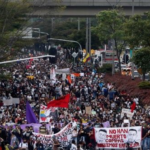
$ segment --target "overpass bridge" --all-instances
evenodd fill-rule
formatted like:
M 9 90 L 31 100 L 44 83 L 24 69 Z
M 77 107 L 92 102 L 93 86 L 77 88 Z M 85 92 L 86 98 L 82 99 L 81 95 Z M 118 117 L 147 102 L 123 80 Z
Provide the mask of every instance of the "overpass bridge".
M 70 17 L 93 17 L 99 12 L 103 10 L 110 9 L 118 7 L 119 8 L 123 11 L 125 15 L 131 15 L 133 10 L 134 12 L 134 14 L 142 14 L 150 10 L 150 0 L 32 0 L 32 7 L 34 11 L 30 16 L 34 17 L 35 16 L 41 16 L 49 17 L 53 16 Z M 62 9 L 59 9 L 59 6 L 63 6 L 66 8 Z

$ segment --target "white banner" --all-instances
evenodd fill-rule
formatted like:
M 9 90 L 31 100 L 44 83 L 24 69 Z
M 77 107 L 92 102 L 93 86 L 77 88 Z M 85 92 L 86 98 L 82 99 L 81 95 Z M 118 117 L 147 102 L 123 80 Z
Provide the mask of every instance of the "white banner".
M 65 73 L 66 74 L 70 74 L 70 68 L 65 68 L 61 69 L 56 69 L 56 74 L 61 74 Z
M 134 112 L 131 112 L 131 109 L 128 109 L 122 108 L 121 117 L 122 119 L 125 113 L 126 114 L 128 118 L 129 117 L 131 120 L 134 114 Z
M 3 101 L 4 106 L 9 106 L 15 104 L 19 104 L 20 102 L 19 98 L 13 98 L 4 100 Z
M 133 148 L 139 148 L 141 145 L 142 129 L 141 126 L 137 126 L 135 127 L 131 127 L 115 128 L 94 128 L 96 143 L 97 141 L 97 146 L 99 147 L 115 149 L 122 149 L 126 148 L 127 144 L 127 143 Z
M 53 138 L 51 137 L 55 136 L 56 139 L 60 142 L 61 146 L 65 146 L 64 147 L 69 145 L 70 141 L 71 143 L 72 135 L 73 127 L 71 123 L 68 124 L 68 125 L 64 127 L 61 131 L 56 134 L 52 135 L 46 135 L 38 133 L 33 133 L 33 135 L 41 141 L 45 148 L 51 148 L 53 143 Z

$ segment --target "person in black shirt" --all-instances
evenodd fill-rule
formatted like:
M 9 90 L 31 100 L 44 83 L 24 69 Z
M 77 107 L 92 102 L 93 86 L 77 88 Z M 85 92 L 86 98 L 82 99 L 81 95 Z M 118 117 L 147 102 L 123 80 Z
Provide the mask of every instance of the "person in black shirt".
M 44 146 L 40 141 L 38 138 L 36 145 L 36 150 L 44 150 Z
M 57 126 L 57 124 L 55 124 L 53 129 L 52 130 L 54 134 L 58 133 L 60 130 Z

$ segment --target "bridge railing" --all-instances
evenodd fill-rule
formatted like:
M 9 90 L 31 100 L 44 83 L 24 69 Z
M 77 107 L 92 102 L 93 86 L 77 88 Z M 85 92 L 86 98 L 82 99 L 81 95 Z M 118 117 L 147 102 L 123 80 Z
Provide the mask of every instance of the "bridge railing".
M 105 6 L 107 7 L 116 6 L 131 7 L 133 3 L 132 0 L 120 0 L 122 1 L 118 0 L 62 0 L 58 1 L 54 0 L 32 0 L 32 5 L 37 6 L 57 6 L 59 5 L 70 6 L 74 7 L 73 6 L 100 6 L 105 7 Z M 150 6 L 150 0 L 134 0 L 134 6 L 137 7 L 143 7 L 141 6 L 145 7 Z

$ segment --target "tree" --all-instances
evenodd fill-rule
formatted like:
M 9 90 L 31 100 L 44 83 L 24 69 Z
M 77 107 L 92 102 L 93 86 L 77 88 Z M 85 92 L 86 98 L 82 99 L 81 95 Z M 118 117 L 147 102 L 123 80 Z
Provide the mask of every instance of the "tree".
M 31 41 L 28 40 L 23 40 L 22 37 L 23 36 L 21 31 L 25 26 L 28 21 L 26 14 L 30 11 L 29 6 L 30 6 L 27 0 L 12 1 L 10 0 L 0 0 L 0 46 L 1 60 L 5 59 L 5 60 L 11 57 L 11 55 L 16 54 L 13 50 L 19 49 L 21 45 L 21 47 Z
M 129 19 L 124 25 L 125 29 L 126 36 L 126 40 L 128 41 L 130 47 L 133 49 L 140 46 L 145 47 L 150 46 L 150 13 L 146 13 L 148 14 L 140 15 L 136 15 L 130 18 Z
M 30 15 L 34 14 L 34 6 L 32 10 L 31 8 L 31 1 L 29 0 L 0 0 L 0 53 L 1 53 L 0 57 L 1 61 L 3 60 L 12 59 L 13 56 L 16 55 L 18 50 L 21 50 L 22 47 L 28 46 L 33 44 L 34 42 L 34 40 L 30 39 L 23 39 L 24 34 L 23 30 L 24 32 L 28 27 L 32 27 L 36 28 L 37 26 L 38 25 L 43 23 L 43 20 L 41 19 L 35 22 L 31 22 Z M 60 0 L 57 0 L 53 2 L 57 4 L 56 11 L 65 7 L 59 6 L 61 5 Z M 39 1 L 39 6 L 46 2 L 46 0 L 41 0 L 43 1 Z M 49 16 L 50 12 L 51 13 L 55 13 L 53 8 L 53 12 L 51 10 L 47 12 Z M 34 5 L 33 1 L 32 4 Z M 29 14 L 29 18 L 28 16 Z
M 141 68 L 143 76 L 143 80 L 145 80 L 145 75 L 149 70 L 150 72 L 150 47 L 145 47 L 147 48 L 143 48 L 135 51 L 132 60 L 133 58 L 133 62 L 137 65 L 137 67 Z
M 121 72 L 120 57 L 120 56 L 122 52 L 125 48 L 126 44 L 125 38 L 124 27 L 123 25 L 126 21 L 126 19 L 123 14 L 121 14 L 118 10 L 114 9 L 112 10 L 106 10 L 99 12 L 99 14 L 97 16 L 98 25 L 93 29 L 98 35 L 99 38 L 102 44 L 106 44 L 106 41 L 112 40 L 113 38 L 114 42 L 114 49 L 116 50 L 116 54 L 119 61 L 119 69 Z

